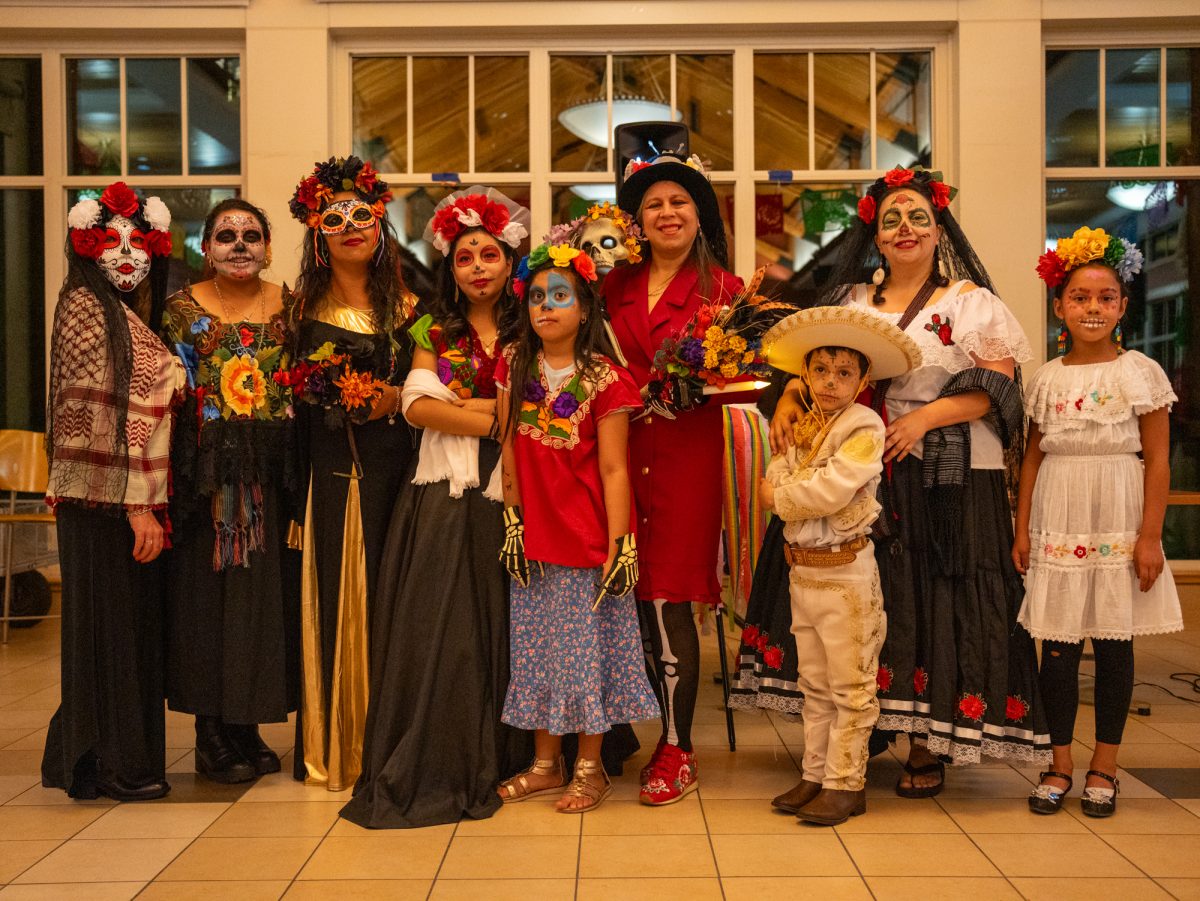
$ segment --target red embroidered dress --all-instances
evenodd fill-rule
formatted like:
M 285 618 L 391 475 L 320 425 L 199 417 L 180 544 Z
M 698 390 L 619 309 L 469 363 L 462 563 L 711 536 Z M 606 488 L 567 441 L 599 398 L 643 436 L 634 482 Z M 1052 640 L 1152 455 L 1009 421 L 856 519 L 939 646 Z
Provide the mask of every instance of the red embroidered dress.
M 410 333 L 417 345 L 437 355 L 436 370 L 439 380 L 462 399 L 469 399 L 473 397 L 492 398 L 496 397 L 496 380 L 494 374 L 497 368 L 497 356 L 489 356 L 475 330 L 468 324 L 468 333 L 451 344 L 446 338 L 444 331 L 440 325 L 435 324 L 431 315 L 426 314 L 411 327 Z

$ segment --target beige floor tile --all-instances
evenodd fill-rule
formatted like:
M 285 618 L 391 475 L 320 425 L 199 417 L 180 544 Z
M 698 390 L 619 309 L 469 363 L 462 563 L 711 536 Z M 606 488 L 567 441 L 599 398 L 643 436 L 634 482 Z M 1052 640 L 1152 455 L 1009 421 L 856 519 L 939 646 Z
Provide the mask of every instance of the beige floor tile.
M 40 776 L 43 751 L 39 749 L 28 749 L 24 750 L 0 750 L 0 776 L 11 776 L 31 774 Z
M 925 901 L 958 901 L 969 898 L 973 901 L 992 901 L 996 899 L 1019 899 L 1021 895 L 1002 877 L 979 877 L 971 878 L 949 877 L 892 877 L 868 876 L 866 881 L 877 901 L 912 901 L 915 897 Z
M 1162 722 L 1155 724 L 1154 729 L 1161 734 L 1173 740 L 1189 744 L 1195 744 L 1200 743 L 1200 722 L 1178 723 Z M 1125 730 L 1128 731 L 1128 723 Z M 1123 741 L 1126 740 L 1123 734 Z
M 1200 767 L 1200 751 L 1179 743 L 1164 744 L 1138 743 L 1129 743 L 1123 742 L 1120 749 L 1119 760 L 1122 768 L 1135 767 Z M 0 755 L 7 753 L 0 751 Z
M 36 751 L 40 753 L 44 750 L 46 742 L 47 729 L 43 728 L 29 733 L 21 738 L 5 745 L 4 750 L 12 751 L 19 750 L 29 750 Z
M 0 884 L 9 882 L 57 848 L 61 843 L 57 840 L 0 840 Z
M 23 776 L 0 776 L 0 804 L 5 804 L 17 797 L 38 783 L 38 777 L 31 775 Z
M 693 793 L 677 803 L 657 808 L 642 804 L 638 801 L 608 801 L 602 807 L 579 818 L 583 820 L 582 831 L 584 835 L 659 835 L 706 834 L 705 820 L 697 793 Z
M 775 728 L 769 721 L 764 719 L 760 722 L 735 722 L 737 749 L 760 746 L 777 746 L 783 743 Z M 723 721 L 719 723 L 699 724 L 693 726 L 692 739 L 695 745 L 728 748 L 728 736 L 726 724 Z
M 698 754 L 700 792 L 703 798 L 718 799 L 770 799 L 792 787 L 799 780 L 799 771 L 786 750 L 781 749 L 751 748 L 733 753 L 712 751 Z
M 581 841 L 579 878 L 634 877 L 717 877 L 717 873 L 708 836 L 660 836 L 651 841 L 639 836 L 584 836 Z
M 841 839 L 863 876 L 996 876 L 1001 875 L 965 835 L 903 833 L 888 835 L 863 834 L 841 835 Z
M 19 883 L 39 883 L 109 881 L 148 881 L 156 877 L 188 844 L 188 839 L 182 838 L 160 839 L 72 840 L 64 843 L 14 880 Z
M 833 830 L 819 827 L 798 827 L 796 835 L 722 835 L 711 837 L 720 877 L 783 876 L 851 876 L 857 874 L 854 865 Z
M 495 836 L 465 837 L 455 836 L 451 842 L 437 875 L 439 879 L 569 879 L 576 877 L 579 854 L 579 838 L 575 836 Z
M 289 761 L 283 765 L 283 772 L 259 779 L 240 797 L 239 802 L 294 801 L 337 802 L 343 805 L 350 800 L 352 790 L 348 789 L 341 792 L 332 792 L 320 785 L 309 785 L 290 778 L 291 766 Z
M 208 881 L 151 882 L 138 897 L 140 901 L 212 901 L 216 899 L 223 901 L 275 901 L 283 895 L 290 883 L 284 880 L 262 881 Z
M 1018 771 L 1011 768 L 979 767 L 947 767 L 945 788 L 938 798 L 965 798 L 969 799 L 988 798 L 998 799 L 1005 798 L 1023 798 L 1030 794 L 1031 786 L 1028 780 Z
M 1200 799 L 1174 799 L 1176 803 L 1182 806 L 1196 816 L 1200 816 Z M 1126 802 L 1123 794 L 1121 800 L 1122 805 Z
M 1168 743 L 1172 741 L 1179 741 L 1190 744 L 1200 742 L 1200 724 L 1188 724 L 1158 723 L 1152 716 L 1146 722 L 1131 716 L 1125 726 L 1122 736 L 1122 743 Z M 1196 655 L 1200 658 L 1200 652 Z
M 38 730 L 26 728 L 15 728 L 0 726 L 0 749 L 9 748 L 12 743 L 20 740 L 31 734 L 35 734 Z
M 171 803 L 167 804 L 127 804 L 116 807 L 89 825 L 78 837 L 86 839 L 167 838 L 193 838 L 199 835 L 223 813 L 229 805 L 214 803 Z
M 1189 835 L 1172 837 L 1169 841 L 1153 835 L 1103 835 L 1103 840 L 1127 858 L 1149 877 L 1200 877 L 1200 836 Z M 1118 810 L 1117 817 L 1123 812 Z
M 0 897 L 6 901 L 60 901 L 67 898 L 90 901 L 127 901 L 137 896 L 145 884 L 144 882 L 108 882 L 104 883 L 68 883 L 25 885 L 9 885 L 0 891 Z
M 248 880 L 290 880 L 296 876 L 317 846 L 319 839 L 311 837 L 273 837 L 269 838 L 197 838 L 159 877 L 159 881 Z
M 434 884 L 432 892 L 429 897 L 430 901 L 478 901 L 485 898 L 489 901 L 527 901 L 533 897 L 541 901 L 574 901 L 576 890 L 575 878 L 553 879 L 458 880 L 439 878 Z
M 555 796 L 551 795 L 503 805 L 492 817 L 478 820 L 464 819 L 458 824 L 455 836 L 579 836 L 582 822 L 599 815 L 614 804 L 636 804 L 636 802 L 618 802 L 608 799 L 601 808 L 584 816 L 573 814 L 559 814 L 553 808 Z
M 47 722 L 60 702 L 59 686 L 55 685 L 27 695 L 6 705 L 4 710 L 42 711 L 44 718 Z
M 704 798 L 702 804 L 708 831 L 711 835 L 764 834 L 796 835 L 800 826 L 795 816 L 772 808 L 768 800 L 720 800 Z
M 107 808 L 95 806 L 68 806 L 64 805 L 30 806 L 8 805 L 0 808 L 0 836 L 29 840 L 52 839 L 67 839 L 73 837 L 99 816 L 107 812 Z
M 1167 892 L 1182 901 L 1200 901 L 1200 878 L 1161 878 L 1155 881 Z
M 872 897 L 862 878 L 855 877 L 750 877 L 722 878 L 721 883 L 724 890 L 725 901 L 763 901 L 767 899 L 792 899 L 815 898 L 824 901 L 865 901 Z
M 47 727 L 52 711 L 45 713 L 41 711 L 17 710 L 4 706 L 0 711 L 0 728 L 17 728 L 24 729 L 30 732 L 42 729 Z
M 1083 814 L 1077 802 L 1068 801 L 1065 809 L 1085 827 L 1100 835 L 1121 834 L 1200 835 L 1200 816 L 1175 802 L 1167 799 L 1130 799 L 1120 797 L 1118 814 L 1108 818 L 1091 818 Z
M 1119 898 L 1123 901 L 1146 901 L 1169 898 L 1170 894 L 1158 886 L 1154 881 L 1144 877 L 1130 878 L 1078 878 L 1044 877 L 1040 878 L 1014 877 L 1010 880 L 1015 888 L 1029 901 L 1094 901 L 1105 898 Z
M 229 805 L 224 811 L 202 834 L 206 837 L 222 837 L 325 836 L 337 820 L 341 804 L 325 802 L 261 802 L 252 804 L 240 803 Z
M 284 896 L 287 901 L 328 901 L 333 898 L 342 901 L 424 901 L 429 896 L 432 881 L 427 879 L 407 879 L 387 880 L 365 879 L 346 879 L 334 881 L 300 881 L 293 883 Z
M 48 788 L 41 785 L 39 777 L 33 776 L 18 777 L 29 785 L 25 790 L 6 802 L 6 806 L 52 806 L 56 805 L 71 806 L 89 806 L 108 807 L 115 806 L 117 802 L 107 798 L 101 798 L 85 801 L 73 799 L 63 790 L 55 788 Z M 1 785 L 6 777 L 0 777 Z
M 1006 876 L 1113 877 L 1130 877 L 1142 875 L 1137 869 L 1095 835 L 1058 834 L 1052 841 L 1042 835 L 976 834 L 973 839 L 988 857 Z
M 577 901 L 672 901 L 722 901 L 721 882 L 714 878 L 590 878 L 579 879 Z
M 453 831 L 452 826 L 414 830 L 388 830 L 357 836 L 331 836 L 324 839 L 297 878 L 304 880 L 365 879 L 432 879 L 437 873 Z
M 939 798 L 940 805 L 967 834 L 984 833 L 1071 833 L 1086 834 L 1087 830 L 1081 823 L 1061 811 L 1056 815 L 1041 815 L 1031 812 L 1025 799 L 983 799 Z M 1066 803 L 1069 807 L 1073 799 L 1069 797 Z
M 937 833 L 958 833 L 962 831 L 952 818 L 945 813 L 934 799 L 904 799 L 893 797 L 868 799 L 866 814 L 851 818 L 835 828 L 839 834 L 876 833 L 898 833 L 907 832 L 928 834 Z

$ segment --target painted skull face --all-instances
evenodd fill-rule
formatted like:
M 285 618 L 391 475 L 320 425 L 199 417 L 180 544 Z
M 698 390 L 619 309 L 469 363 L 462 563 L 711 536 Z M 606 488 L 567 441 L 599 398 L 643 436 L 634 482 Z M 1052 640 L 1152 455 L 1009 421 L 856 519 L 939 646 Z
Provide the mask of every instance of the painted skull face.
M 216 273 L 228 278 L 241 280 L 253 278 L 263 270 L 267 246 L 262 225 L 255 216 L 242 212 L 231 211 L 220 215 L 214 224 L 207 250 L 209 258 Z
M 578 240 L 578 247 L 592 258 L 599 275 L 603 276 L 612 269 L 628 261 L 629 253 L 622 230 L 609 218 L 603 216 L 597 219 L 586 221 L 580 230 Z
M 104 248 L 97 261 L 106 278 L 120 291 L 129 292 L 135 289 L 150 272 L 150 256 L 146 248 L 145 233 L 126 217 L 117 214 L 107 224 Z

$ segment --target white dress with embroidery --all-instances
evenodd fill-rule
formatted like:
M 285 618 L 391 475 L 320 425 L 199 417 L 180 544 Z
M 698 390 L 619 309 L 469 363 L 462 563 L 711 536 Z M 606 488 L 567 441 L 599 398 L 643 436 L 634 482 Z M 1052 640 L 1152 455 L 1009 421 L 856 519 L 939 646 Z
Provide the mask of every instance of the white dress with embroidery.
M 1026 595 L 1017 620 L 1036 638 L 1076 642 L 1085 638 L 1128 639 L 1133 636 L 1178 631 L 1184 628 L 1174 579 L 1166 567 L 1149 592 L 1141 593 L 1132 558 L 1142 519 L 1145 488 L 1138 417 L 1178 400 L 1162 368 L 1140 352 L 1128 351 L 1112 362 L 1069 366 L 1053 359 L 1039 369 L 1026 390 L 1026 413 L 1040 427 L 1043 459 L 1034 489 L 1030 521 L 1030 567 L 1026 579 Z

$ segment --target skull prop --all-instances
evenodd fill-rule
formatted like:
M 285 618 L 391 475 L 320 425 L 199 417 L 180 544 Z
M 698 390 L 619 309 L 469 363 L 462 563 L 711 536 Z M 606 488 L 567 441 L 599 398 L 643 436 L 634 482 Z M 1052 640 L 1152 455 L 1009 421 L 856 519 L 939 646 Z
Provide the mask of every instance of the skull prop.
M 631 218 L 618 207 L 607 202 L 589 208 L 587 215 L 576 221 L 570 235 L 570 243 L 590 256 L 601 277 L 619 265 L 637 263 L 641 261 L 640 231 Z

